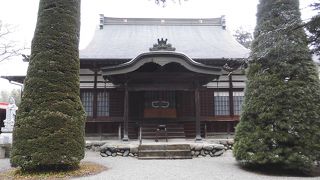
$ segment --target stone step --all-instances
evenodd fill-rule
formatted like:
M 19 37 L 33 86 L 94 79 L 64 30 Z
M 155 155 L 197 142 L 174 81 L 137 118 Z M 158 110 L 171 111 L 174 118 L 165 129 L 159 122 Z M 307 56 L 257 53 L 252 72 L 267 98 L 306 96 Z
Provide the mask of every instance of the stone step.
M 138 158 L 141 159 L 190 159 L 192 158 L 190 145 L 186 144 L 159 144 L 157 145 L 140 145 L 139 147 Z
M 177 159 L 177 157 L 181 158 L 182 159 L 190 159 L 192 158 L 191 151 L 181 151 L 175 150 L 177 151 L 170 150 L 172 151 L 157 150 L 159 151 L 153 150 L 155 151 L 140 151 L 138 154 L 139 159 L 143 158 L 147 158 L 152 159 L 150 158 L 162 159 L 160 158 L 167 159 Z
M 191 148 L 189 144 L 143 144 L 139 146 L 139 150 L 191 150 Z
M 188 157 L 182 156 L 172 156 L 168 157 L 158 156 L 155 156 L 151 157 L 138 157 L 138 159 L 145 160 L 161 159 L 192 159 L 192 156 Z

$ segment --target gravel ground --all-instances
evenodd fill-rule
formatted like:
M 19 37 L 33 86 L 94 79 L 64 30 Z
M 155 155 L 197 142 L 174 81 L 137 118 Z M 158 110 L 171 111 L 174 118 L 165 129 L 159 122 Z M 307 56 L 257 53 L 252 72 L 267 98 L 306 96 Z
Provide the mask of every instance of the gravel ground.
M 264 180 L 277 179 L 281 180 L 286 179 L 290 180 L 315 179 L 319 180 L 320 177 L 298 177 L 278 176 L 266 175 L 248 171 L 241 169 L 237 164 L 230 150 L 220 157 L 210 158 L 197 158 L 189 160 L 139 160 L 135 158 L 125 157 L 113 157 L 103 158 L 98 154 L 100 153 L 88 151 L 84 160 L 98 163 L 108 167 L 108 170 L 94 176 L 78 178 L 74 179 L 93 180 L 128 180 L 126 179 L 135 180 L 156 180 L 160 179 L 175 180 L 179 179 L 188 180 L 195 180 L 193 179 L 202 180 Z M 9 159 L 0 159 L 0 171 L 10 168 L 9 165 Z
M 223 156 L 212 158 L 211 157 L 205 158 L 195 158 L 191 160 L 139 160 L 135 158 L 113 157 L 101 158 L 100 155 L 94 152 L 88 152 L 85 161 L 92 161 L 106 166 L 110 169 L 95 176 L 78 178 L 76 179 L 95 180 L 122 180 L 128 179 L 133 180 L 137 179 L 138 180 L 163 180 L 161 179 L 174 180 L 180 179 L 187 180 L 268 180 L 273 179 L 278 180 L 289 179 L 287 180 L 315 179 L 319 180 L 320 177 L 297 177 L 277 176 L 265 175 L 247 171 L 240 168 L 233 157 L 231 151 L 227 151 Z

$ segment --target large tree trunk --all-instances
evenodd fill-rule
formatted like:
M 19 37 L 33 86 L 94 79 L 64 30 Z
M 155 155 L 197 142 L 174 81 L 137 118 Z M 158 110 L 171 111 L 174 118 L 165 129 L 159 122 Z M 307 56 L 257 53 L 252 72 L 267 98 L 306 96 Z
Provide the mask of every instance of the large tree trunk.
M 13 145 L 11 157 L 11 162 L 13 166 L 19 166 L 26 170 L 42 168 L 61 168 L 77 166 L 84 155 L 84 132 L 85 114 L 79 96 L 79 53 L 78 46 L 79 42 L 80 20 L 80 0 L 40 0 L 37 25 L 32 43 L 31 56 L 28 69 L 22 101 L 18 111 L 13 136 Z

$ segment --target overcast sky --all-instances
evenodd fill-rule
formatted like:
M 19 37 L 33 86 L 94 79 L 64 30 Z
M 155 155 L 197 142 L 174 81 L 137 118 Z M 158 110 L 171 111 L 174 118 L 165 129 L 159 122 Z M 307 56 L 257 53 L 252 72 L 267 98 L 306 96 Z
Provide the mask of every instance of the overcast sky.
M 181 4 L 176 0 L 176 3 L 169 0 L 165 8 L 160 5 L 156 5 L 153 0 L 82 0 L 81 11 L 81 32 L 80 49 L 84 48 L 90 41 L 97 26 L 99 18 L 99 14 L 112 17 L 134 17 L 183 18 L 210 18 L 219 17 L 226 14 L 227 26 L 228 30 L 232 33 L 241 26 L 248 31 L 253 31 L 256 19 L 256 7 L 259 0 L 186 0 L 188 1 L 181 0 Z M 36 21 L 39 0 L 0 0 L 0 19 L 3 24 L 10 24 L 16 27 L 12 37 L 21 44 L 29 46 L 32 39 Z M 26 63 L 20 63 L 20 56 L 18 61 L 4 62 L 0 62 L 0 75 L 26 74 Z M 307 20 L 314 14 L 307 6 L 316 0 L 300 0 L 300 7 L 303 14 L 302 19 Z M 9 85 L 0 79 L 0 90 Z

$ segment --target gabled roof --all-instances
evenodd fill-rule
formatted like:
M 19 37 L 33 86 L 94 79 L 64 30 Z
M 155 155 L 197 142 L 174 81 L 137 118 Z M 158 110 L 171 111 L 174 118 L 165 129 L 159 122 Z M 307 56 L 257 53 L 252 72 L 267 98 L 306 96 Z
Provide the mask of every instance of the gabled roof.
M 176 51 L 185 54 L 193 59 L 223 59 L 221 58 L 234 59 L 247 58 L 249 55 L 249 50 L 240 45 L 234 38 L 225 28 L 225 23 L 224 18 L 194 19 L 170 19 L 148 18 L 113 18 L 101 16 L 99 29 L 97 29 L 91 43 L 84 49 L 80 51 L 80 59 L 132 59 L 143 53 L 148 52 L 150 47 L 157 42 L 157 39 L 162 38 L 168 39 L 168 43 L 172 44 Z

